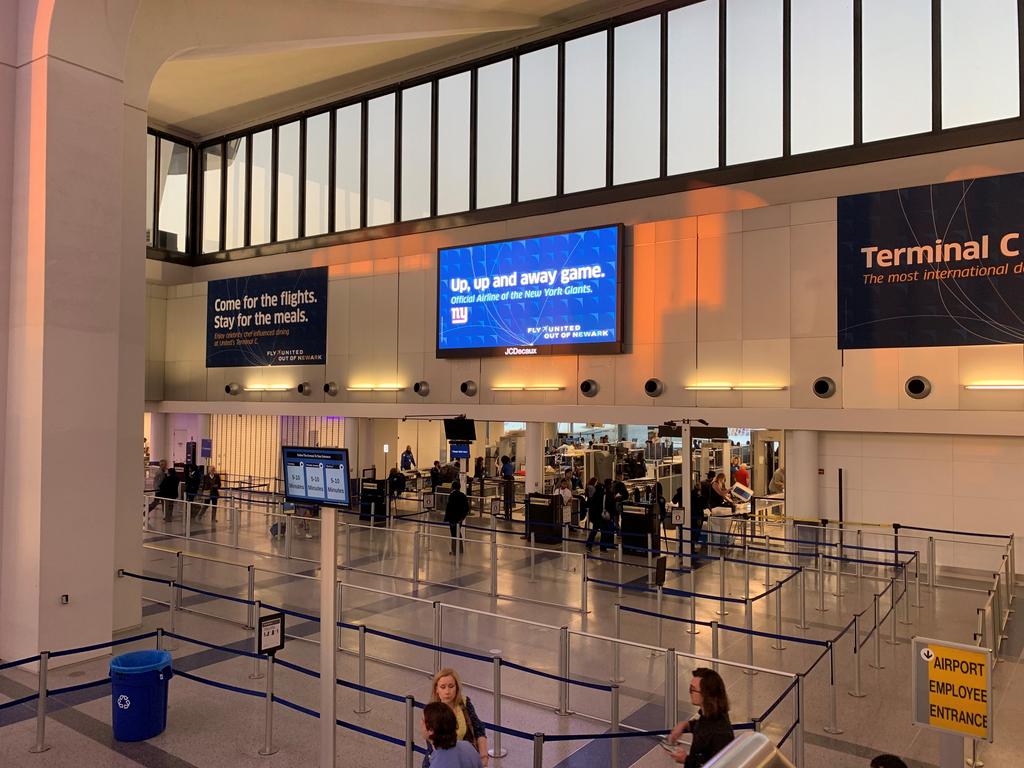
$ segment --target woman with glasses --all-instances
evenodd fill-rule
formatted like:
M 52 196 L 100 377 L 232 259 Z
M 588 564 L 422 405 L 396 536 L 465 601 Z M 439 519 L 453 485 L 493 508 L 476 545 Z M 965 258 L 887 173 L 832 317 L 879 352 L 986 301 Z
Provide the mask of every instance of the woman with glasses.
M 701 768 L 734 739 L 734 735 L 729 716 L 729 704 L 723 680 L 718 673 L 709 668 L 694 668 L 689 690 L 691 703 L 699 708 L 697 717 L 679 723 L 672 730 L 667 740 L 669 745 L 674 745 L 682 733 L 693 733 L 693 739 L 689 751 L 679 748 L 672 752 L 673 759 L 687 768 Z

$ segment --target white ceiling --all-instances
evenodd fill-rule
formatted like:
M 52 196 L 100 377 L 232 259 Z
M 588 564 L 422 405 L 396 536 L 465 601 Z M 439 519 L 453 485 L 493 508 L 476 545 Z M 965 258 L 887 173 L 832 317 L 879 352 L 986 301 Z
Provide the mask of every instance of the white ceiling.
M 389 0 L 332 4 L 327 0 L 293 0 L 296 11 L 309 14 L 311 31 L 306 39 L 291 39 L 268 45 L 219 47 L 214 43 L 187 51 L 164 64 L 155 77 L 150 91 L 149 112 L 151 125 L 196 138 L 214 136 L 431 71 L 651 3 L 647 0 L 620 2 L 609 0 L 431 0 L 411 4 Z

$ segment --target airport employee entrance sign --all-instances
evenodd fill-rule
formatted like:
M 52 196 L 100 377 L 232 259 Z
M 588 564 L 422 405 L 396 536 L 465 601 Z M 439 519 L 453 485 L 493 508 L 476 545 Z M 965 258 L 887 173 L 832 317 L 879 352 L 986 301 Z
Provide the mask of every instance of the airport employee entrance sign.
M 1024 343 L 1024 219 L 1024 174 L 1018 173 L 842 197 L 837 200 L 837 330 L 840 349 Z
M 208 284 L 206 368 L 288 365 L 324 365 L 326 354 L 328 271 L 326 267 L 314 268 L 212 281 Z
M 961 736 L 992 741 L 992 655 L 990 649 L 915 636 L 912 641 L 913 655 L 912 668 L 913 720 L 915 724 Z

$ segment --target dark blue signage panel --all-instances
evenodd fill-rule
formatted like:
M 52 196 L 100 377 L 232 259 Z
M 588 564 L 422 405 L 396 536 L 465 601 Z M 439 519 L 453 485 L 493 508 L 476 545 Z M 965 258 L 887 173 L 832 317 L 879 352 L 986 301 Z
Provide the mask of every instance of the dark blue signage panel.
M 300 270 L 212 281 L 208 285 L 207 330 L 207 368 L 287 365 L 313 365 L 325 363 L 327 322 L 327 267 Z
M 1012 174 L 838 198 L 838 347 L 842 349 L 865 348 L 947 346 L 1024 343 L 1024 174 Z
M 513 356 L 545 354 L 616 353 L 622 351 L 621 263 L 622 225 L 537 237 L 442 249 L 438 251 L 438 292 L 437 357 Z

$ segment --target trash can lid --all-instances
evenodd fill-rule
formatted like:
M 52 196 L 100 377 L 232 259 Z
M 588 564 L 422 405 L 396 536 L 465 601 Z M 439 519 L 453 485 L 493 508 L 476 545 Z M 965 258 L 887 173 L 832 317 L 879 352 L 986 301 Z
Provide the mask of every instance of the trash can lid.
M 142 673 L 162 669 L 172 665 L 172 658 L 170 652 L 159 650 L 141 650 L 126 653 L 112 658 L 110 662 L 110 671 L 124 673 Z

